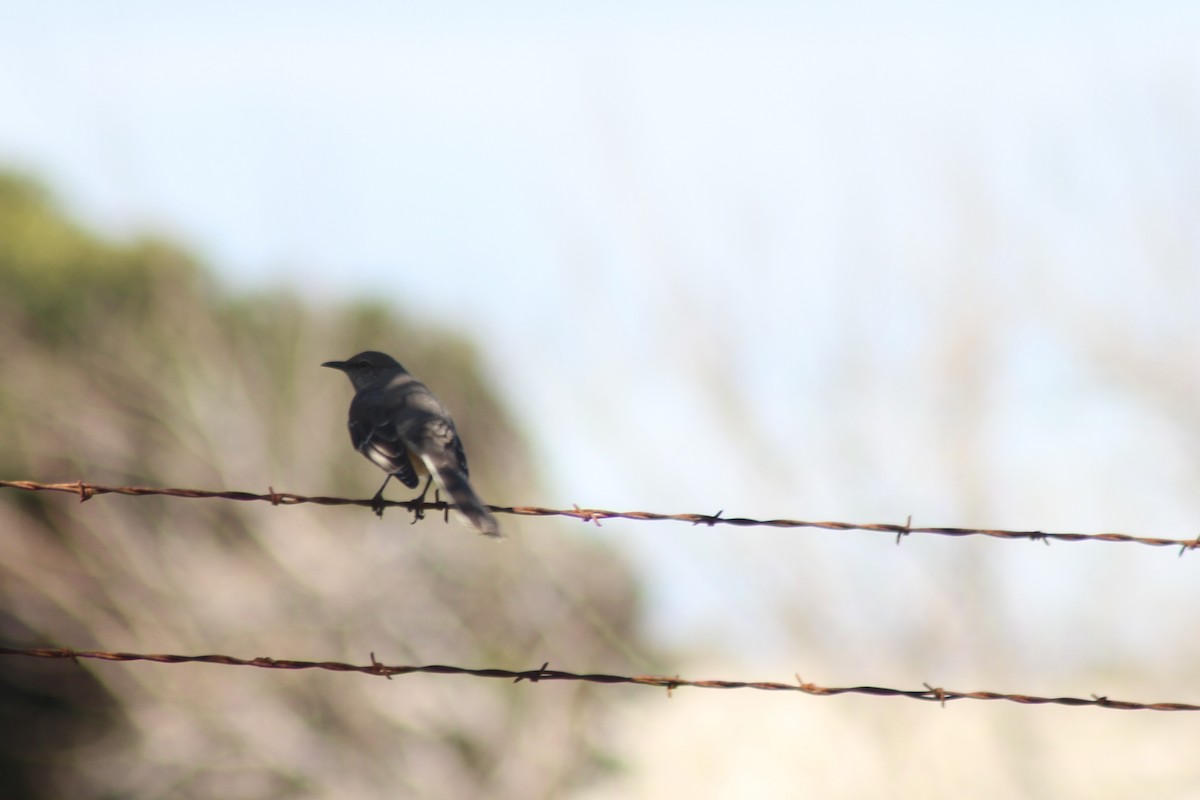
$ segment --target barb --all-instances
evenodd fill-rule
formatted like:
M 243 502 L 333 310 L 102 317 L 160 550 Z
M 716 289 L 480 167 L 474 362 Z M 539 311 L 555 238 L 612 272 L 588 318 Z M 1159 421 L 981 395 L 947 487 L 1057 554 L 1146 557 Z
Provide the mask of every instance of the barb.
M 546 681 L 571 681 L 601 684 L 627 684 L 663 688 L 670 693 L 681 687 L 708 689 L 750 689 L 764 691 L 796 692 L 808 695 L 827 697 L 845 694 L 859 694 L 880 697 L 898 697 L 942 704 L 956 700 L 1006 701 L 1026 705 L 1045 705 L 1084 706 L 1121 710 L 1176 711 L 1200 711 L 1200 705 L 1174 702 L 1146 703 L 1116 700 L 1094 695 L 1090 698 L 1064 697 L 1045 697 L 984 691 L 959 692 L 925 684 L 924 690 L 905 690 L 871 686 L 825 687 L 804 681 L 797 675 L 795 684 L 763 681 L 689 680 L 674 676 L 583 674 L 551 669 L 547 662 L 537 669 L 519 670 L 487 668 L 479 669 L 440 665 L 387 665 L 377 661 L 372 652 L 370 665 L 358 665 L 333 661 L 319 662 L 275 659 L 268 657 L 245 659 L 224 655 L 200 655 L 196 656 L 79 650 L 68 648 L 18 648 L 0 647 L 0 655 L 72 660 L 87 659 L 118 662 L 146 661 L 167 664 L 198 663 L 286 670 L 318 669 L 339 672 L 361 673 L 389 678 L 417 673 L 456 675 L 509 680 L 534 684 Z
M 804 528 L 834 531 L 860 531 L 882 533 L 895 536 L 897 545 L 908 535 L 920 534 L 956 537 L 976 536 L 1012 540 L 1080 542 L 1087 541 L 1130 543 L 1158 547 L 1178 547 L 1180 554 L 1200 547 L 1200 537 L 1185 539 L 1139 536 L 1122 533 L 1085 533 L 950 527 L 919 527 L 911 525 L 911 516 L 905 524 L 777 519 L 762 520 L 740 517 L 726 517 L 721 510 L 714 515 L 689 513 L 669 514 L 640 511 L 624 512 L 586 508 L 556 509 L 526 506 L 488 506 L 493 512 L 524 516 L 555 516 L 573 518 L 599 525 L 602 520 L 617 519 L 637 521 L 676 521 L 705 526 L 768 527 L 788 529 Z M 270 486 L 266 495 L 247 492 L 128 486 L 114 487 L 77 481 L 73 483 L 46 483 L 0 480 L 0 487 L 29 491 L 51 491 L 77 495 L 82 502 L 103 494 L 116 494 L 132 496 L 164 496 L 193 499 L 221 499 L 237 501 L 261 501 L 276 505 L 314 504 L 330 506 L 353 505 L 371 508 L 373 500 L 325 496 L 307 496 L 276 491 Z M 446 502 L 384 501 L 383 506 L 443 511 L 451 508 Z

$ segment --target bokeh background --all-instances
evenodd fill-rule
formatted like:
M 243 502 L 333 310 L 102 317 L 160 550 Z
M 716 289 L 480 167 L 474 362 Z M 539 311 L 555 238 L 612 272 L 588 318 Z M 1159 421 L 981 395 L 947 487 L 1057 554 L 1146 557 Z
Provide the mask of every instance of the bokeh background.
M 1196 536 L 1200 498 L 1200 7 L 1184 2 L 826 4 L 617 2 L 591 8 L 556 4 L 210 3 L 188 9 L 140 1 L 0 3 L 0 477 L 370 496 L 380 474 L 349 449 L 343 422 L 350 386 L 318 364 L 369 347 L 395 354 L 455 410 L 481 491 L 491 502 L 815 519 Z M 601 526 L 503 517 L 509 541 L 497 547 L 457 526 L 345 508 L 232 508 L 220 502 L 29 495 L 0 492 L 0 632 L 9 644 L 310 659 L 532 668 L 816 682 L 1194 702 L 1196 558 L 1134 545 L 1009 542 L 730 528 L 610 521 Z M 345 797 L 978 796 L 1192 797 L 1200 783 L 1190 715 L 769 694 L 490 682 L 424 675 L 393 680 L 196 666 L 31 663 L 0 661 L 5 720 L 0 767 L 4 796 Z

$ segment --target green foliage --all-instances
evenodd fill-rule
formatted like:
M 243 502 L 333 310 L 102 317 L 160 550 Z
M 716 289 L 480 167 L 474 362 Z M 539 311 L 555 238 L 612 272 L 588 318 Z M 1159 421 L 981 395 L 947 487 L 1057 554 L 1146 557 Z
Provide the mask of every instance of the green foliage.
M 13 175 L 0 173 L 0 297 L 5 310 L 23 320 L 26 334 L 51 343 L 75 343 L 97 324 L 108 318 L 132 320 L 145 316 L 151 304 L 155 285 L 161 282 L 193 282 L 199 273 L 195 265 L 179 251 L 166 243 L 150 239 L 120 246 L 102 240 L 69 221 L 44 190 L 30 181 Z

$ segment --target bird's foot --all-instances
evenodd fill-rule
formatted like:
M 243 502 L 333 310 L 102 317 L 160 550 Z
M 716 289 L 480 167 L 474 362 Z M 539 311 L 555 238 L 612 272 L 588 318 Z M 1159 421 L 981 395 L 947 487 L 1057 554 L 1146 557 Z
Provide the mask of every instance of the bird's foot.
M 409 502 L 409 508 L 413 515 L 412 525 L 425 518 L 425 498 L 433 481 L 431 475 L 420 495 Z
M 426 493 L 424 492 L 409 503 L 409 510 L 413 513 L 413 518 L 411 524 L 415 524 L 419 521 L 425 518 L 425 499 Z
M 371 507 L 377 517 L 382 518 L 382 517 L 386 504 L 382 496 L 382 490 L 372 498 Z

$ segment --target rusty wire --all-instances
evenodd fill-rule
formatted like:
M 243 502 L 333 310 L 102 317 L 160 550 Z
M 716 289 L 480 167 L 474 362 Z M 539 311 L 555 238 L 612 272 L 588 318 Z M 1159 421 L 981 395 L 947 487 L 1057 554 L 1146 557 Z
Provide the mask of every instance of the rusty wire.
M 1122 710 L 1176 711 L 1200 711 L 1200 705 L 1174 702 L 1147 703 L 1117 700 L 1095 695 L 1089 698 L 1069 697 L 1046 697 L 985 691 L 964 692 L 944 689 L 926 684 L 924 689 L 906 690 L 871 686 L 825 687 L 804 681 L 797 675 L 795 683 L 761 681 L 689 680 L 678 676 L 582 674 L 550 669 L 548 662 L 533 670 L 514 670 L 490 668 L 477 669 L 442 665 L 387 665 L 377 661 L 373 652 L 369 666 L 332 661 L 319 662 L 275 659 L 267 657 L 245 659 L 224 655 L 200 655 L 148 654 L 55 648 L 20 648 L 0 647 L 0 655 L 13 655 L 50 659 L 88 659 L 118 662 L 146 661 L 166 664 L 199 663 L 284 670 L 303 670 L 312 669 L 369 674 L 389 678 L 417 673 L 471 676 L 481 678 L 509 679 L 514 682 L 569 681 L 603 684 L 629 684 L 662 688 L 670 692 L 685 687 L 708 689 L 751 689 L 763 691 L 797 692 L 809 695 L 827 697 L 845 694 L 858 694 L 881 697 L 899 697 L 942 704 L 956 700 L 1004 701 L 1026 705 L 1052 704 L 1076 707 L 1083 706 Z
M 1011 540 L 1080 542 L 1085 541 L 1131 543 L 1157 547 L 1178 547 L 1180 554 L 1200 547 L 1200 536 L 1190 539 L 1139 536 L 1123 533 L 1087 533 L 948 527 L 920 527 L 911 525 L 911 518 L 903 524 L 885 523 L 858 523 L 788 519 L 759 520 L 741 517 L 725 517 L 722 510 L 712 514 L 681 513 L 671 514 L 640 511 L 623 512 L 575 507 L 571 509 L 556 509 L 526 506 L 488 506 L 493 512 L 525 516 L 556 516 L 573 518 L 599 525 L 603 520 L 616 519 L 639 521 L 677 521 L 706 526 L 725 525 L 743 527 L 804 528 L 838 531 L 864 531 L 895 535 L 897 543 L 910 534 L 925 534 L 955 537 L 980 536 Z M 0 480 L 0 487 L 31 491 L 53 491 L 77 495 L 81 502 L 101 494 L 116 494 L 133 496 L 164 496 L 194 499 L 216 499 L 269 502 L 273 505 L 295 505 L 308 503 L 328 506 L 349 505 L 372 507 L 372 500 L 325 496 L 308 496 L 276 491 L 271 487 L 266 494 L 237 491 L 217 491 L 190 489 L 128 486 L 122 487 L 107 486 L 78 481 L 71 483 L 46 483 Z M 383 501 L 384 506 L 415 510 L 419 504 L 414 501 Z M 449 508 L 445 502 L 426 502 L 419 505 L 426 510 L 444 511 Z

